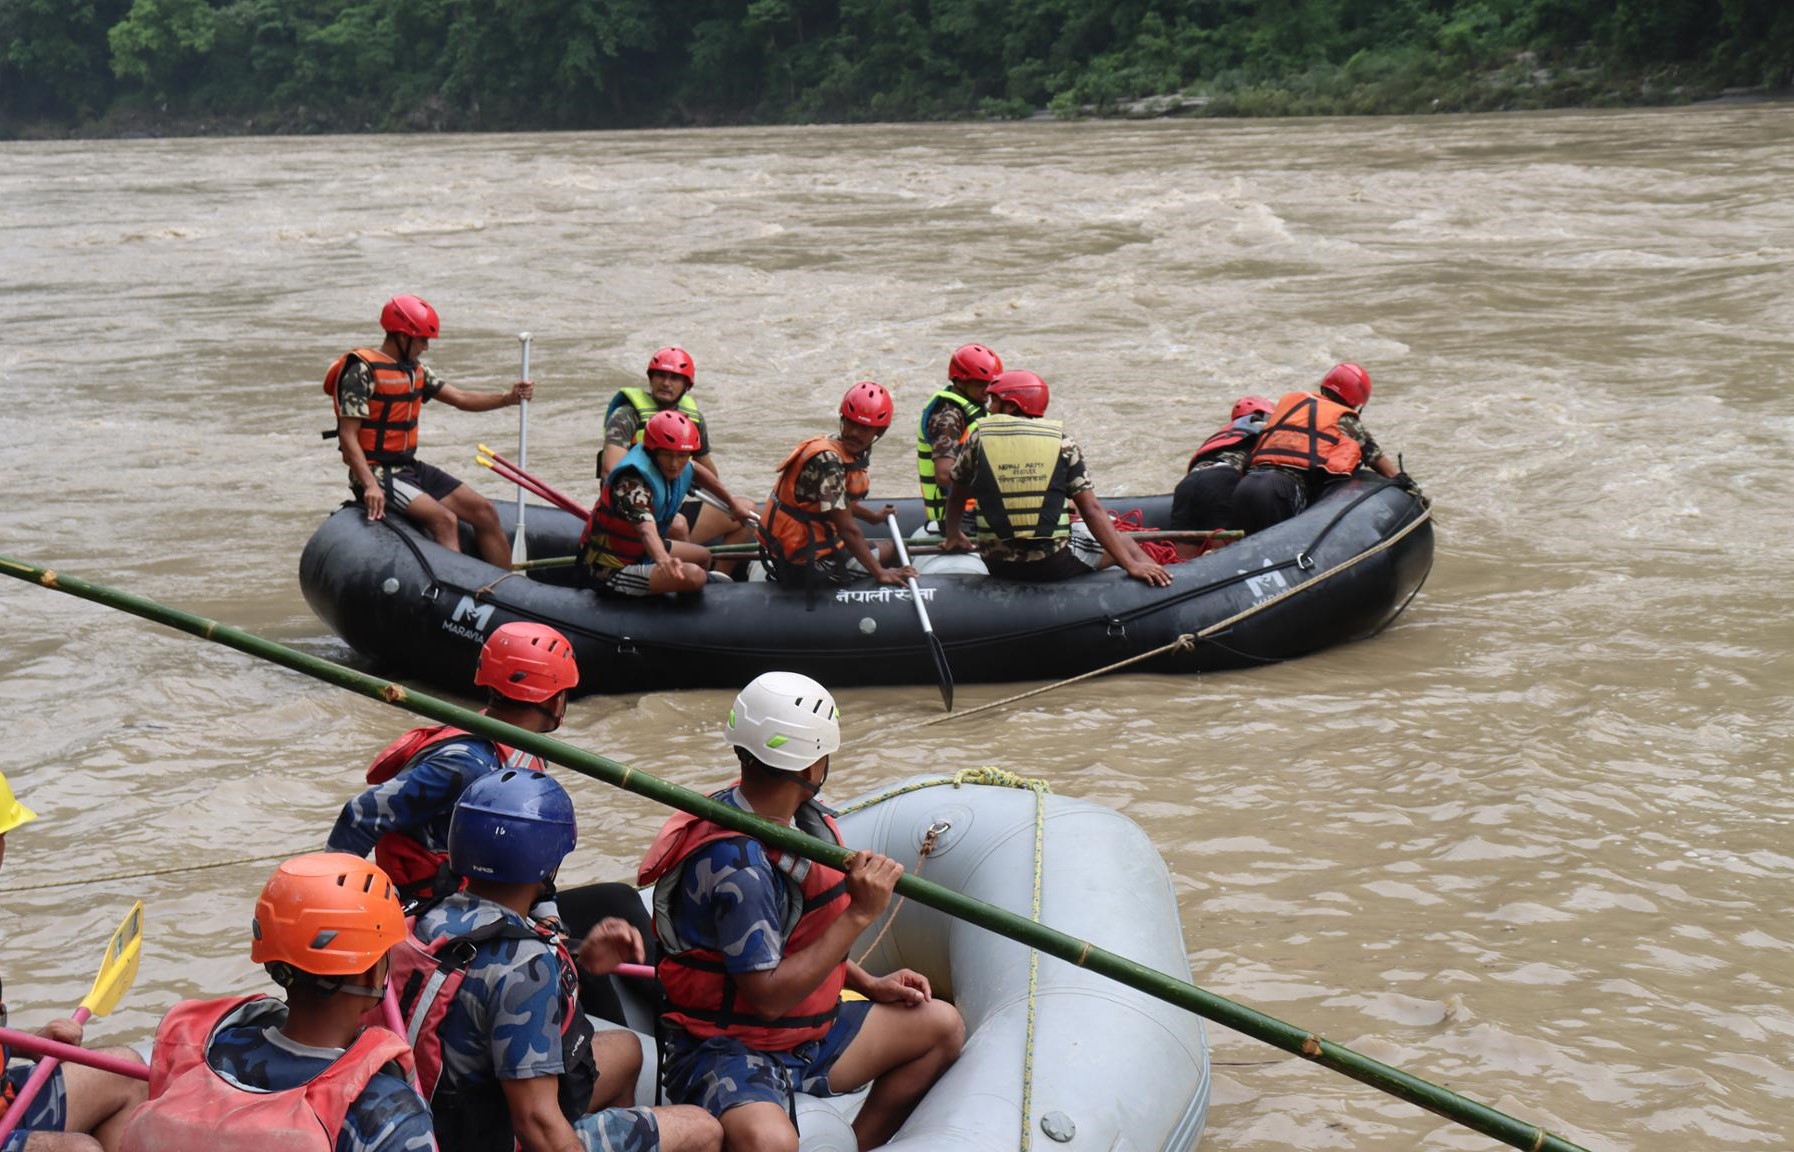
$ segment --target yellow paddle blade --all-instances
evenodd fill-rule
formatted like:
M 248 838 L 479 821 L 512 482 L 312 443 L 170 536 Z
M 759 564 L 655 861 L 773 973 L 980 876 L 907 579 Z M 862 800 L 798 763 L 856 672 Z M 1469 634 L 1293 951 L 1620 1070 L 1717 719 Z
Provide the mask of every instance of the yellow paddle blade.
M 100 971 L 91 990 L 80 1004 L 92 1014 L 100 1017 L 109 1014 L 132 984 L 138 970 L 141 955 L 143 908 L 142 901 L 136 901 L 109 940 Z
M 494 468 L 494 462 L 486 457 L 482 456 L 476 456 L 476 463 L 481 466 L 490 469 Z
M 482 443 L 476 445 L 477 452 L 489 457 L 497 455 L 489 446 Z

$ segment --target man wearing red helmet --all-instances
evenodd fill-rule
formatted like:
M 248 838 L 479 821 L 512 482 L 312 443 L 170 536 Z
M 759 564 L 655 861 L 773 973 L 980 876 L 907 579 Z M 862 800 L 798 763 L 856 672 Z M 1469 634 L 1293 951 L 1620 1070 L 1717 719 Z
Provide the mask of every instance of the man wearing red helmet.
M 420 360 L 441 329 L 436 311 L 418 296 L 398 295 L 386 302 L 380 318 L 386 336 L 380 349 L 356 348 L 339 357 L 328 370 L 323 387 L 333 400 L 337 423 L 334 433 L 350 473 L 350 487 L 371 520 L 383 519 L 389 503 L 448 550 L 459 551 L 459 520 L 472 524 L 479 553 L 490 564 L 509 567 L 511 546 L 490 501 L 448 473 L 415 458 L 422 405 L 434 398 L 463 411 L 481 412 L 516 404 L 533 397 L 533 382 L 520 380 L 505 392 L 469 392 L 448 384 Z
M 1249 534 L 1296 516 L 1332 485 L 1352 476 L 1362 466 L 1390 479 L 1399 478 L 1411 486 L 1394 461 L 1385 455 L 1365 428 L 1359 414 L 1371 395 L 1371 378 L 1357 363 L 1339 363 L 1328 372 L 1315 392 L 1293 392 L 1283 395 L 1266 421 L 1249 457 L 1247 471 L 1235 490 L 1231 506 L 1233 526 Z
M 407 901 L 423 901 L 435 897 L 446 859 L 449 826 L 456 799 L 470 782 L 507 767 L 546 770 L 542 760 L 530 754 L 443 724 L 415 728 L 393 742 L 375 758 L 365 774 L 369 787 L 345 804 L 329 836 L 327 849 L 365 857 L 371 851 Z M 489 690 L 485 715 L 533 732 L 550 733 L 561 725 L 569 692 L 580 680 L 573 646 L 554 628 L 533 622 L 511 622 L 498 627 L 483 644 L 473 683 Z
M 1174 530 L 1214 531 L 1232 528 L 1231 500 L 1266 419 L 1276 405 L 1263 396 L 1244 396 L 1235 401 L 1229 423 L 1205 440 L 1190 457 L 1185 477 L 1175 486 L 1169 521 Z M 1175 546 L 1184 559 L 1207 551 L 1207 541 L 1190 544 L 1179 541 Z
M 869 489 L 869 453 L 891 424 L 893 408 L 890 392 L 874 381 L 854 383 L 840 402 L 840 435 L 814 437 L 799 444 L 779 467 L 779 478 L 761 514 L 758 536 L 773 579 L 792 588 L 851 582 L 868 573 L 881 584 L 901 585 L 917 574 L 912 566 L 886 567 L 895 561 L 895 545 L 884 541 L 876 549 L 868 544 L 855 519 L 880 524 L 889 508 L 874 511 L 861 504 Z
M 1002 360 L 995 352 L 982 344 L 965 344 L 952 353 L 947 372 L 949 387 L 932 394 L 922 410 L 918 427 L 917 457 L 926 517 L 936 526 L 943 520 L 947 486 L 952 469 L 977 421 L 986 414 L 985 402 L 988 386 L 1003 370 Z
M 745 520 L 755 514 L 751 502 L 732 496 L 710 472 L 696 468 L 691 461 L 702 445 L 700 428 L 679 410 L 657 411 L 648 421 L 644 436 L 609 470 L 580 542 L 579 567 L 588 586 L 620 595 L 635 596 L 701 591 L 707 581 L 712 560 L 708 549 L 696 544 L 666 538 L 687 494 L 695 487 L 712 492 Z
M 973 432 L 953 470 L 944 528 L 943 551 L 970 551 L 975 547 L 962 528 L 968 502 L 973 502 L 977 548 L 992 576 L 1028 582 L 1056 582 L 1119 563 L 1130 577 L 1160 588 L 1169 584 L 1172 577 L 1115 527 L 1097 497 L 1080 449 L 1058 421 L 1044 418 L 1051 395 L 1045 381 L 1033 372 L 1011 371 L 1000 374 L 991 384 L 986 397 L 990 412 Z M 1068 503 L 1078 510 L 1083 522 L 1072 525 Z
M 714 477 L 719 472 L 712 456 L 707 424 L 691 393 L 695 383 L 695 362 L 681 346 L 666 346 L 655 351 L 647 366 L 648 388 L 621 388 L 606 408 L 604 442 L 598 458 L 597 478 L 603 481 L 632 448 L 643 440 L 649 421 L 659 412 L 676 411 L 686 416 L 697 429 L 700 444 L 693 456 L 693 465 Z M 679 516 L 665 532 L 672 539 L 708 542 L 720 538 L 727 543 L 742 543 L 752 538 L 746 522 L 692 498 L 681 507 Z

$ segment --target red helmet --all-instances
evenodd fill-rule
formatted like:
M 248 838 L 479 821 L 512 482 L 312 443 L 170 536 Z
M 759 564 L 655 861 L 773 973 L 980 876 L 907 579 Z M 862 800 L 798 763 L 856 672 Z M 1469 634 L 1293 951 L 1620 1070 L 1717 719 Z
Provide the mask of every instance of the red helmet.
M 474 679 L 476 685 L 490 688 L 507 698 L 528 703 L 540 703 L 578 685 L 579 673 L 572 646 L 562 634 L 553 628 L 539 623 L 513 622 L 501 626 L 486 640 L 481 650 Z
M 1037 418 L 1044 416 L 1048 406 L 1050 395 L 1047 383 L 1035 373 L 1017 370 L 1002 372 L 991 383 L 988 395 L 988 401 L 1002 399 L 1014 404 L 1026 416 Z
M 695 454 L 701 449 L 702 441 L 699 429 L 685 413 L 677 410 L 658 411 L 647 423 L 642 440 L 643 449 L 650 452 L 661 451 Z
M 380 321 L 383 331 L 407 336 L 434 339 L 439 335 L 440 328 L 438 314 L 427 302 L 413 295 L 397 295 L 387 301 L 382 310 Z
M 875 429 L 883 430 L 891 425 L 893 414 L 893 403 L 890 393 L 881 385 L 872 381 L 862 381 L 853 385 L 845 394 L 840 405 L 840 415 L 845 419 Z
M 1230 418 L 1237 421 L 1243 417 L 1254 414 L 1263 414 L 1268 415 L 1274 411 L 1275 405 L 1270 399 L 1261 396 L 1250 395 L 1240 397 L 1234 404 Z
M 951 382 L 966 381 L 989 383 L 1004 371 L 1002 361 L 994 351 L 980 344 L 966 344 L 957 349 L 950 359 L 947 375 Z
M 647 373 L 663 372 L 684 377 L 689 386 L 695 382 L 695 366 L 691 357 L 684 349 L 676 346 L 667 346 L 656 351 L 651 358 L 647 368 Z
M 1322 390 L 1331 392 L 1347 405 L 1355 409 L 1362 408 L 1371 396 L 1372 384 L 1368 373 L 1357 364 L 1348 362 L 1335 365 L 1324 378 L 1320 385 Z

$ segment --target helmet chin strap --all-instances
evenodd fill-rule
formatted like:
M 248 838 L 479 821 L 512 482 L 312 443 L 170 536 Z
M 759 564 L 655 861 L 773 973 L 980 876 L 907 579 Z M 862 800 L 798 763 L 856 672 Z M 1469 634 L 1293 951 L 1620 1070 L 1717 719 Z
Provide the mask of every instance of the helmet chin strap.
M 813 783 L 808 779 L 807 774 L 800 775 L 799 782 L 806 792 L 805 800 L 813 800 L 826 785 L 831 765 L 828 757 L 824 757 L 823 777 L 820 781 Z

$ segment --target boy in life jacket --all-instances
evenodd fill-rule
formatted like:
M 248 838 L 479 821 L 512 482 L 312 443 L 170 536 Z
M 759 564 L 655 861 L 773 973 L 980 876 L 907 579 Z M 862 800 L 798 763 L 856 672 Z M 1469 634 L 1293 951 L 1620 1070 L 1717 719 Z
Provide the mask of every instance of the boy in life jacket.
M 1282 396 L 1269 416 L 1249 457 L 1246 473 L 1235 490 L 1232 506 L 1233 526 L 1249 534 L 1294 517 L 1334 484 L 1351 477 L 1360 466 L 1414 487 L 1393 460 L 1384 454 L 1361 422 L 1360 412 L 1370 397 L 1372 385 L 1368 373 L 1355 363 L 1342 363 L 1333 367 L 1321 381 L 1318 392 L 1291 392 Z
M 388 974 L 387 952 L 404 936 L 405 922 L 394 886 L 376 865 L 341 853 L 317 853 L 282 862 L 255 903 L 250 954 L 286 992 L 285 1003 L 259 994 L 180 1003 L 164 1017 L 156 1034 L 149 1102 L 136 1112 L 124 1134 L 122 1152 L 204 1152 L 207 1148 L 262 1152 L 436 1152 L 430 1110 L 412 1084 L 414 1070 L 407 1042 L 383 1027 L 362 1027 L 362 1017 L 383 994 Z
M 1232 494 L 1246 468 L 1246 462 L 1268 416 L 1275 406 L 1267 397 L 1244 396 L 1235 401 L 1229 423 L 1207 438 L 1190 457 L 1185 477 L 1175 486 L 1169 524 L 1175 530 L 1217 531 L 1231 529 Z M 1207 550 L 1205 542 L 1191 543 L 1177 542 L 1180 555 L 1193 556 Z
M 1160 588 L 1169 584 L 1172 577 L 1115 527 L 1097 497 L 1080 449 L 1058 421 L 1044 418 L 1051 394 L 1045 381 L 1032 372 L 1010 371 L 1000 374 L 986 393 L 990 412 L 973 432 L 954 469 L 943 534 L 942 551 L 972 551 L 974 544 L 963 529 L 967 501 L 972 501 L 976 547 L 992 576 L 1027 582 L 1057 582 L 1119 563 L 1130 577 Z M 1072 506 L 1081 514 L 1082 523 L 1071 523 Z
M 712 556 L 706 547 L 669 537 L 686 496 L 695 487 L 713 493 L 745 519 L 755 515 L 751 502 L 732 496 L 710 472 L 692 463 L 702 444 L 700 428 L 684 412 L 669 410 L 655 413 L 648 421 L 642 438 L 610 468 L 579 544 L 579 568 L 587 585 L 613 594 L 635 597 L 702 590 L 708 579 Z
M 576 1001 L 580 967 L 599 975 L 644 956 L 640 933 L 620 918 L 599 922 L 580 944 L 576 957 L 553 926 L 537 922 L 530 913 L 578 838 L 571 799 L 553 778 L 523 769 L 489 773 L 466 789 L 456 806 L 449 836 L 449 865 L 467 885 L 420 911 L 405 942 L 393 951 L 393 981 L 443 1152 L 716 1152 L 722 1142 L 720 1126 L 697 1108 L 631 1106 L 644 1055 L 635 1034 L 626 1030 L 596 1032 Z
M 368 788 L 345 804 L 328 838 L 327 849 L 365 857 L 371 851 L 409 903 L 435 896 L 446 865 L 449 827 L 456 799 L 471 782 L 503 768 L 545 768 L 535 756 L 442 724 L 410 730 L 380 753 L 367 770 Z M 572 645 L 555 629 L 538 623 L 511 622 L 498 627 L 482 645 L 473 683 L 488 689 L 486 715 L 530 731 L 549 734 L 558 728 L 564 716 L 568 692 L 580 682 Z
M 886 856 L 856 852 L 843 872 L 782 854 L 745 835 L 683 813 L 668 820 L 645 857 L 637 882 L 654 885 L 654 926 L 663 953 L 657 967 L 666 998 L 663 1026 L 663 1080 L 669 1099 L 698 1104 L 721 1120 L 729 1149 L 797 1149 L 793 1092 L 827 1096 L 873 1086 L 852 1126 L 860 1149 L 885 1145 L 933 1082 L 958 1058 L 966 1032 L 956 1008 L 933 997 L 926 977 L 906 969 L 877 978 L 846 958 L 856 937 L 885 910 L 904 867 Z M 795 672 L 768 672 L 747 685 L 735 699 L 725 730 L 740 763 L 740 779 L 712 798 L 836 843 L 842 840 L 832 815 L 815 801 L 840 740 L 835 701 L 819 683 Z M 844 988 L 866 998 L 843 1001 Z
M 949 387 L 934 393 L 925 404 L 918 423 L 917 460 L 925 511 L 932 533 L 943 522 L 945 502 L 952 470 L 977 422 L 986 414 L 985 402 L 988 386 L 1004 369 L 1000 358 L 994 351 L 980 344 L 966 344 L 955 350 L 947 368 Z
M 47 1081 L 24 1107 L 25 1113 L 13 1131 L 0 1143 L 0 1152 L 116 1152 L 127 1121 L 146 1097 L 147 1087 L 143 1082 L 79 1064 L 60 1063 Z M 31 1059 L 12 1060 L 14 1053 L 0 1043 L 0 1117 L 5 1117 L 37 1063 Z M 36 813 L 17 800 L 4 774 L 0 774 L 0 864 L 5 860 L 6 835 L 37 819 Z M 61 1017 L 36 1030 L 38 1037 L 79 1046 L 84 1031 L 81 1023 Z M 140 1057 L 130 1048 L 116 1047 L 99 1050 L 110 1056 L 140 1063 Z M 0 984 L 0 1027 L 9 1026 L 3 988 Z
M 711 451 L 707 422 L 690 393 L 695 383 L 695 363 L 683 347 L 669 346 L 656 350 L 647 366 L 648 389 L 623 388 L 610 400 L 605 413 L 604 441 L 598 457 L 597 478 L 602 482 L 633 447 L 642 442 L 649 422 L 659 412 L 675 411 L 684 414 L 697 429 L 699 444 L 693 455 L 693 465 L 715 479 L 720 475 Z M 681 504 L 679 517 L 663 534 L 675 539 L 707 543 L 720 539 L 725 543 L 746 543 L 752 536 L 749 517 L 735 516 L 699 501 L 695 496 Z
M 334 434 L 349 470 L 352 493 L 365 507 L 369 521 L 382 519 L 390 503 L 443 547 L 459 552 L 459 519 L 473 525 L 478 552 L 489 563 L 509 568 L 511 547 L 491 502 L 453 476 L 415 458 L 422 405 L 434 398 L 463 411 L 480 412 L 520 403 L 533 397 L 533 381 L 519 381 L 507 392 L 471 392 L 447 384 L 420 360 L 441 329 L 436 311 L 417 296 L 398 295 L 385 302 L 380 321 L 386 337 L 379 349 L 356 348 L 337 358 L 326 374 L 323 390 L 332 397 L 337 424 Z
M 849 583 L 869 574 L 880 584 L 901 585 L 918 574 L 913 567 L 890 568 L 896 557 L 895 544 L 884 540 L 876 548 L 868 544 L 856 520 L 882 524 L 892 505 L 875 511 L 862 505 L 869 488 L 869 457 L 872 447 L 890 426 L 894 407 L 889 392 L 877 382 L 863 381 L 852 385 L 841 401 L 839 436 L 817 436 L 801 442 L 779 466 L 779 478 L 762 512 L 758 536 L 773 580 L 793 588 Z

